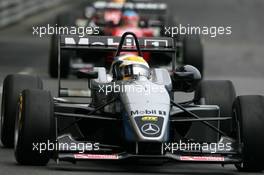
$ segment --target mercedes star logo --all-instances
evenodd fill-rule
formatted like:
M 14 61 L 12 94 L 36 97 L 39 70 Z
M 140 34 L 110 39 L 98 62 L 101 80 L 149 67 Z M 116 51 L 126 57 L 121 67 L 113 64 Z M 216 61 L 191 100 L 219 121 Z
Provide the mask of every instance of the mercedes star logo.
M 150 123 L 146 123 L 148 124 L 144 124 L 141 128 L 141 131 L 145 134 L 150 135 L 154 135 L 158 133 L 159 133 L 160 129 L 158 125 Z

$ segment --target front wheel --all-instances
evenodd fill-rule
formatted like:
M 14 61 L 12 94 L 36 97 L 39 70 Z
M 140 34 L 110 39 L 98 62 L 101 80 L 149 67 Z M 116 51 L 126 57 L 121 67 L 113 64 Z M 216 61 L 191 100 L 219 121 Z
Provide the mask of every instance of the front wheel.
M 237 121 L 238 135 L 238 139 L 243 146 L 242 149 L 242 154 L 243 162 L 236 165 L 237 169 L 241 171 L 262 171 L 264 167 L 263 165 L 264 149 L 264 121 L 264 96 L 259 96 L 249 95 L 247 96 L 239 96 L 236 100 L 234 107 L 234 110 L 236 115 Z
M 54 143 L 55 139 L 55 119 L 53 115 L 53 100 L 50 94 L 50 92 L 41 90 L 24 90 L 19 98 L 18 112 L 17 113 L 15 131 L 15 156 L 16 160 L 19 164 L 28 165 L 46 165 L 51 157 L 52 151 L 54 150 L 49 150 L 49 146 Z
M 10 148 L 14 147 L 14 131 L 15 125 L 16 111 L 19 95 L 24 89 L 42 89 L 43 85 L 42 80 L 38 77 L 26 75 L 22 75 L 16 74 L 14 75 L 8 75 L 5 79 L 3 85 L 2 101 L 1 112 L 1 139 L 3 146 Z

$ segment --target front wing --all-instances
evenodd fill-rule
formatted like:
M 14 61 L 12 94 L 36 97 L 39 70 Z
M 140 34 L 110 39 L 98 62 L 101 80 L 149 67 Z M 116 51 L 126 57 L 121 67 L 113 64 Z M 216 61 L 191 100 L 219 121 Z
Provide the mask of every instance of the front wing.
M 184 152 L 174 152 L 176 153 L 164 152 L 162 150 L 161 154 L 140 154 L 130 153 L 122 151 L 117 151 L 120 150 L 118 146 L 111 145 L 107 145 L 99 144 L 100 150 L 94 151 L 96 150 L 87 150 L 85 151 L 81 148 L 75 151 L 59 148 L 56 153 L 54 159 L 64 161 L 74 162 L 84 160 L 125 160 L 130 159 L 135 160 L 140 159 L 144 160 L 145 159 L 157 159 L 172 160 L 182 162 L 192 162 L 209 163 L 232 164 L 241 163 L 242 159 L 240 155 L 236 152 L 232 151 L 233 152 L 217 152 L 213 154 L 204 153 Z M 69 143 L 74 143 L 78 144 L 79 142 L 75 140 L 69 135 L 64 135 L 66 136 L 61 136 L 57 141 L 64 144 L 66 143 L 71 144 Z

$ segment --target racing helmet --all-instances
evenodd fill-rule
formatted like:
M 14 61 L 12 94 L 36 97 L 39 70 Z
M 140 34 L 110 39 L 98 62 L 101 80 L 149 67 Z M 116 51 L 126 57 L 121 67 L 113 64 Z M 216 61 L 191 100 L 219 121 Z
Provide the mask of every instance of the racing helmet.
M 135 11 L 131 10 L 127 10 L 125 11 L 124 11 L 121 17 L 121 25 L 123 26 L 134 27 L 138 27 L 139 21 L 139 16 Z
M 112 0 L 113 3 L 115 3 L 123 4 L 127 1 L 125 0 Z
M 122 55 L 115 58 L 115 60 L 112 64 L 111 70 L 112 69 L 113 78 L 119 80 L 128 80 L 135 79 L 141 76 L 143 76 L 147 78 L 149 78 L 150 74 L 150 69 L 148 64 L 144 59 L 143 57 L 135 55 L 129 54 L 125 54 L 127 55 Z

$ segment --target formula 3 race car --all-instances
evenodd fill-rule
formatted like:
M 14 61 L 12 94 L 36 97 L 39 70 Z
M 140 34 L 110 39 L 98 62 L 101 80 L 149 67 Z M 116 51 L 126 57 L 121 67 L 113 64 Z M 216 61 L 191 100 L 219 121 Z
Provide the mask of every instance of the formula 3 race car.
M 84 10 L 73 10 L 57 16 L 56 25 L 59 27 L 71 27 L 75 26 L 81 28 L 86 27 L 99 28 L 99 35 L 114 36 L 122 36 L 123 33 L 128 32 L 133 32 L 139 37 L 156 37 L 165 36 L 165 27 L 171 26 L 175 26 L 174 18 L 170 14 L 166 3 L 147 1 L 129 1 L 121 3 L 101 1 L 98 1 L 88 6 Z M 185 35 L 175 37 L 176 46 L 177 62 L 178 65 L 190 64 L 196 67 L 201 73 L 203 76 L 203 49 L 200 37 L 199 35 Z M 65 58 L 61 64 L 61 78 L 67 78 L 69 74 L 73 74 L 81 68 L 90 68 L 94 66 L 103 66 L 108 68 L 112 60 L 106 59 L 110 57 L 103 55 L 102 57 L 106 58 L 105 60 L 97 58 L 99 53 L 95 54 L 96 56 L 84 52 L 81 54 L 76 54 L 73 52 L 63 52 Z M 58 48 L 57 44 L 59 35 L 52 35 L 50 48 L 49 61 L 49 73 L 51 77 L 57 77 L 58 57 L 57 59 L 58 52 Z M 160 65 L 170 64 L 167 62 L 156 62 L 157 59 L 149 60 L 155 56 L 144 53 L 143 57 L 151 64 Z M 88 29 L 90 30 L 95 31 L 94 29 Z
M 201 74 L 195 67 L 188 65 L 176 67 L 174 41 L 170 38 L 158 38 L 155 44 L 147 38 L 138 38 L 132 33 L 126 33 L 120 38 L 109 37 L 105 40 L 100 37 L 92 36 L 81 38 L 73 36 L 61 36 L 59 40 L 59 53 L 65 50 L 92 51 L 99 50 L 103 52 L 117 51 L 109 73 L 102 67 L 96 67 L 91 71 L 78 71 L 78 78 L 87 79 L 87 89 L 75 89 L 63 87 L 58 72 L 58 97 L 52 97 L 50 92 L 42 89 L 42 81 L 37 77 L 26 75 L 8 75 L 4 81 L 2 102 L 1 129 L 1 139 L 5 147 L 15 147 L 15 156 L 18 163 L 25 165 L 46 165 L 50 159 L 75 162 L 79 160 L 110 160 L 114 161 L 129 160 L 171 160 L 183 162 L 192 162 L 224 164 L 234 164 L 239 170 L 248 171 L 263 171 L 262 159 L 264 155 L 263 131 L 264 127 L 264 97 L 259 95 L 241 96 L 237 97 L 231 81 L 201 81 Z M 164 52 L 172 54 L 173 71 L 171 75 L 166 69 L 158 68 L 151 69 L 147 63 L 142 57 L 142 52 Z M 178 97 L 173 94 L 177 91 L 188 92 L 195 92 L 194 99 L 184 102 L 176 102 Z M 138 55 L 121 54 L 129 51 L 138 52 Z M 110 44 L 109 41 L 119 41 L 119 44 L 115 43 Z M 58 59 L 63 59 L 60 54 Z M 97 40 L 96 44 L 91 43 Z M 82 101 L 87 98 L 87 102 Z

